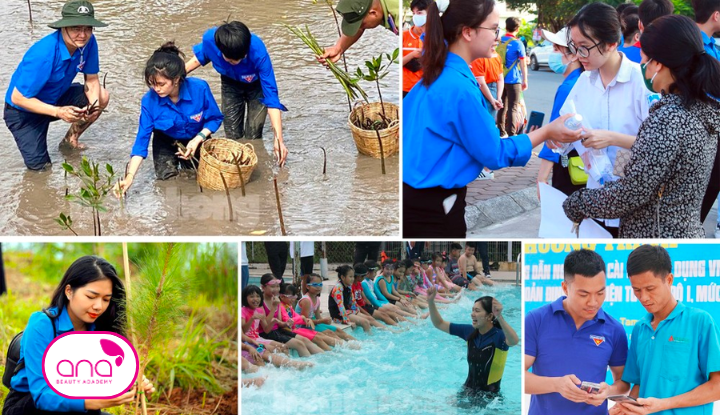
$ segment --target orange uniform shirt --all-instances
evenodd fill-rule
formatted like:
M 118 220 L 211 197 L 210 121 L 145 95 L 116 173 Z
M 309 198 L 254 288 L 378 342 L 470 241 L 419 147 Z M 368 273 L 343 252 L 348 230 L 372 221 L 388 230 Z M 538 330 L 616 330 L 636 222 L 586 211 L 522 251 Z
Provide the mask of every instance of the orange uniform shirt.
M 411 29 L 407 30 L 402 33 L 402 55 L 405 56 L 413 51 L 407 49 L 422 49 L 422 41 L 420 40 L 420 36 L 413 33 Z M 423 73 L 421 69 L 415 73 L 403 66 L 402 76 L 403 88 L 403 92 L 409 92 L 422 77 Z
M 477 59 L 471 63 L 471 72 L 477 77 L 484 76 L 486 84 L 493 83 L 498 81 L 502 75 L 503 72 L 501 59 L 500 59 L 499 55 L 492 58 L 481 58 Z

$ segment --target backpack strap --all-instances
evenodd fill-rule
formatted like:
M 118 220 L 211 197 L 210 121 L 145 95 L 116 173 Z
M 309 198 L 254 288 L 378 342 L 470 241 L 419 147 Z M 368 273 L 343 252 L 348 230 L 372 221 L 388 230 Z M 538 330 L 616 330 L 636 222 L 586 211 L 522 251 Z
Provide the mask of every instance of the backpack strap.
M 55 324 L 55 320 L 57 317 L 56 315 L 52 315 L 48 310 L 49 309 L 43 309 L 42 312 L 47 316 L 50 318 L 51 324 L 53 328 L 53 339 L 57 337 L 57 330 Z M 25 359 L 23 358 L 17 364 L 13 373 L 13 376 L 17 375 L 18 372 L 25 367 Z

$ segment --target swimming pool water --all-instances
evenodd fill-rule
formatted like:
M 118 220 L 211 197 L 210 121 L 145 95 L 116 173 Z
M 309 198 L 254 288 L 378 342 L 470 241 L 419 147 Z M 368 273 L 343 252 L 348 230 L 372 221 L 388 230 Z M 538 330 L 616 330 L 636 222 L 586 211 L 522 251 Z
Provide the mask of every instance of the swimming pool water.
M 440 414 L 518 414 L 521 409 L 520 365 L 522 352 L 519 345 L 510 348 L 501 385 L 501 395 L 483 407 L 472 406 L 457 397 L 467 376 L 466 343 L 461 339 L 435 329 L 428 318 L 400 333 L 375 331 L 370 337 L 360 330 L 352 333 L 361 343 L 361 350 L 339 349 L 304 359 L 315 363 L 315 367 L 303 371 L 267 366 L 254 375 L 242 374 L 243 378 L 267 375 L 267 380 L 261 388 L 241 388 L 241 408 L 243 414 Z M 490 287 L 480 294 L 468 293 L 458 302 L 439 310 L 446 321 L 469 324 L 473 301 L 483 295 L 493 295 L 503 303 L 505 318 L 520 336 L 521 328 L 521 290 L 517 287 Z

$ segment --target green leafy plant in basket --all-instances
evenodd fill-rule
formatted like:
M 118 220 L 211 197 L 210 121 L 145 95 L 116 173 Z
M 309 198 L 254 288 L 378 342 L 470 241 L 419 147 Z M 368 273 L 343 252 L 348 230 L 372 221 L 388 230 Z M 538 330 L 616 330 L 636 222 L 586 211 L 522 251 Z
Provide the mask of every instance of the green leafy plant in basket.
M 62 164 L 65 174 L 77 177 L 82 183 L 78 193 L 67 193 L 65 197 L 68 200 L 90 209 L 92 215 L 94 232 L 94 236 L 102 236 L 100 216 L 99 212 L 106 212 L 105 201 L 106 197 L 110 194 L 114 185 L 115 176 L 115 172 L 110 164 L 105 164 L 105 168 L 101 169 L 99 163 L 93 162 L 84 157 L 77 169 L 66 162 Z M 70 216 L 61 212 L 59 217 L 54 220 L 65 230 L 70 230 L 73 234 L 78 235 L 72 228 L 73 222 Z
M 380 101 L 381 113 L 379 114 L 382 120 L 376 120 L 365 118 L 360 110 L 360 117 L 355 117 L 353 121 L 357 127 L 367 130 L 381 130 L 389 127 L 391 122 L 398 119 L 398 113 L 387 115 L 381 91 L 380 81 L 388 75 L 393 64 L 398 63 L 399 49 L 397 48 L 390 54 L 388 53 L 382 54 L 370 60 L 365 61 L 365 65 L 368 71 L 366 74 L 361 68 L 357 68 L 356 72 L 357 78 L 374 83 L 377 89 Z M 383 56 L 386 60 L 383 64 Z

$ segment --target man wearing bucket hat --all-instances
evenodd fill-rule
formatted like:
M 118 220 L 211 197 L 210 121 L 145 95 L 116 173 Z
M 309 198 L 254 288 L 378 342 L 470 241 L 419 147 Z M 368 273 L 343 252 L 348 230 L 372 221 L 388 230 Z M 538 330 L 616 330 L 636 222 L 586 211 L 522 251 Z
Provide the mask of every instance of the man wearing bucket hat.
M 324 54 L 317 59 L 323 63 L 327 60 L 334 62 L 338 61 L 343 53 L 359 40 L 366 29 L 370 29 L 375 28 L 381 25 L 395 34 L 399 36 L 399 30 L 396 24 L 396 20 L 399 15 L 400 9 L 398 0 L 339 0 L 336 9 L 338 13 L 342 15 L 342 34 L 335 45 L 324 49 Z
M 12 76 L 5 100 L 4 120 L 14 137 L 27 168 L 33 170 L 43 170 L 51 164 L 47 148 L 47 136 L 49 123 L 59 119 L 72 124 L 60 145 L 76 149 L 85 148 L 78 142 L 79 137 L 98 117 L 109 101 L 109 94 L 100 84 L 98 75 L 99 69 L 98 47 L 93 31 L 95 27 L 103 27 L 107 25 L 95 19 L 93 6 L 90 2 L 81 0 L 70 0 L 63 6 L 61 19 L 48 25 L 57 30 L 41 39 L 28 50 Z M 72 82 L 78 72 L 84 73 L 85 85 Z

